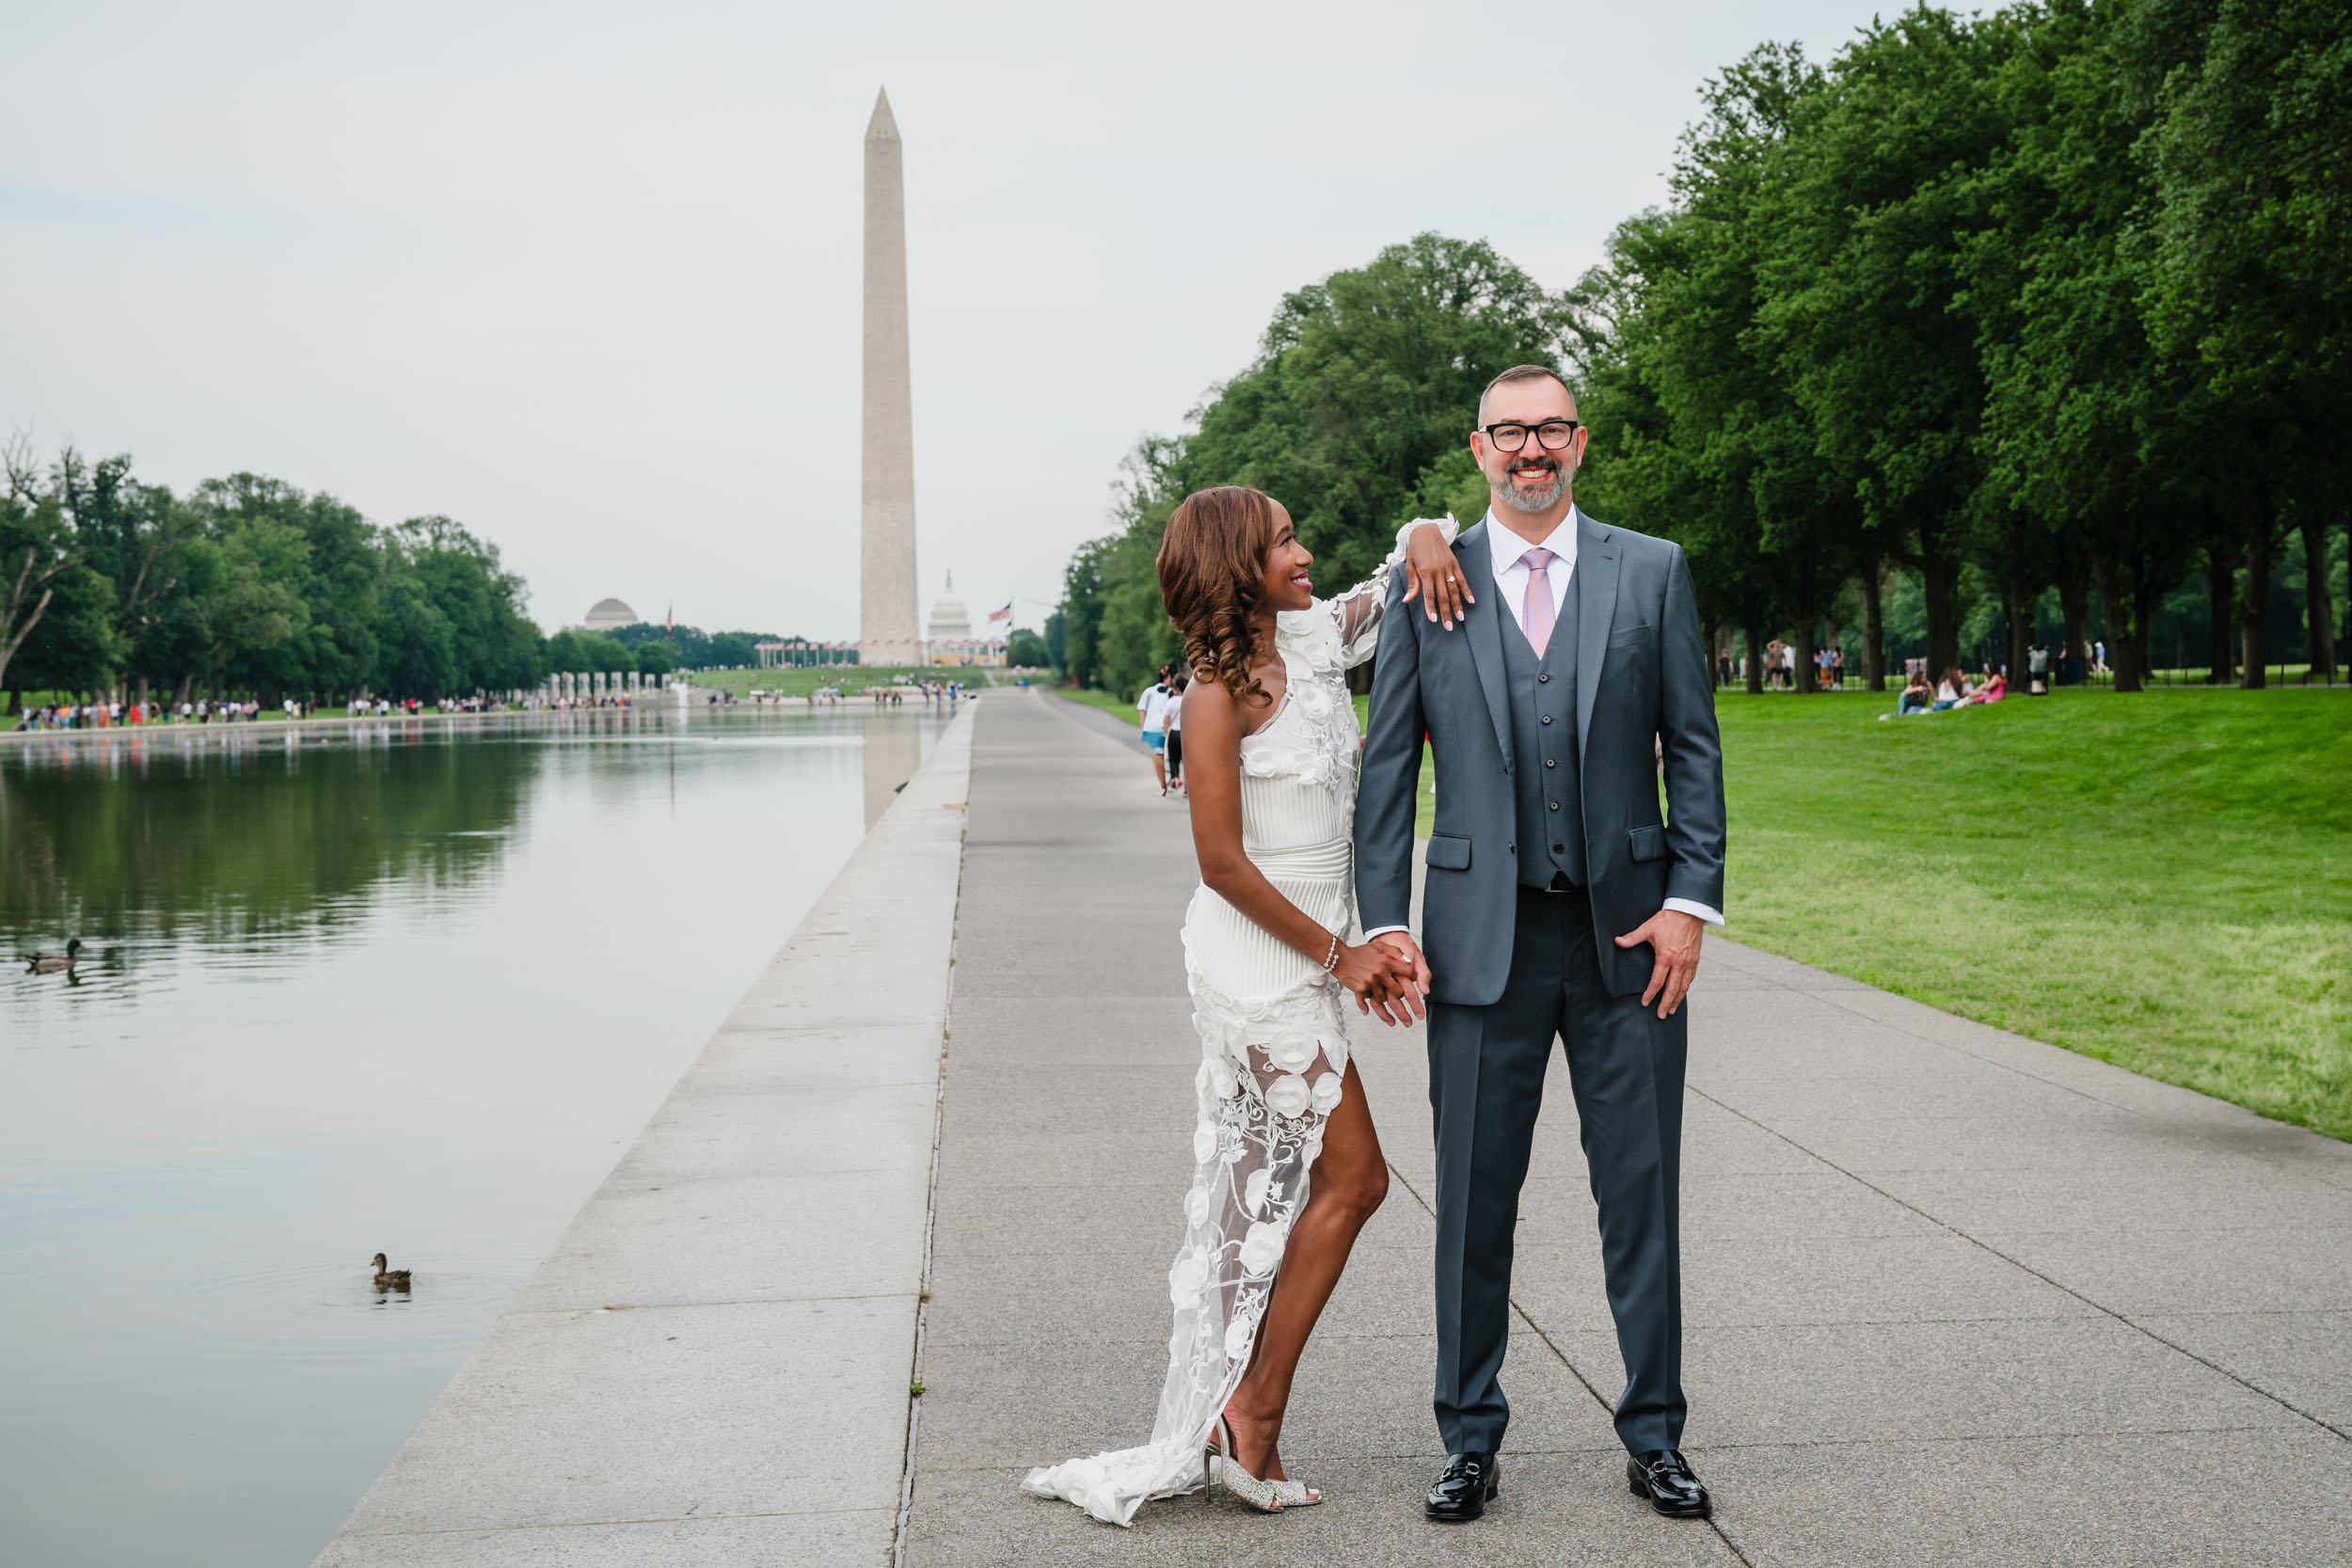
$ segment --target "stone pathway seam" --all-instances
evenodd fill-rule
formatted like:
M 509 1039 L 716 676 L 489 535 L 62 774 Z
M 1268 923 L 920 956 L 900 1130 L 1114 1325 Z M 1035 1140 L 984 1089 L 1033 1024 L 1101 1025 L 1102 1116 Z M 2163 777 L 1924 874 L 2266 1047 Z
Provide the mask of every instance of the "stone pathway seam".
M 352 1538 L 376 1541 L 463 1535 L 494 1535 L 533 1531 L 596 1528 L 636 1525 L 671 1525 L 741 1519 L 793 1518 L 866 1514 L 886 1512 L 877 1508 L 818 1509 L 772 1512 L 695 1513 L 541 1522 L 518 1525 L 468 1526 L 433 1529 L 351 1531 Z
M 2138 1334 L 2218 1374 L 2344 1441 L 2352 1443 L 2351 1433 L 2207 1358 L 2133 1321 L 2129 1316 L 2055 1278 L 1887 1190 L 1800 1143 L 1797 1139 L 1692 1086 L 1690 1092 L 1910 1211 L 2006 1263 L 2068 1295 Z
M 1848 1448 L 1877 1448 L 1910 1445 L 1954 1446 L 1971 1444 L 2092 1440 L 2132 1440 L 2172 1436 L 2215 1435 L 2233 1433 L 2271 1433 L 2295 1430 L 2289 1428 L 2239 1424 L 2218 1426 L 2138 1429 L 2053 1430 L 2033 1432 L 1906 1435 L 1898 1437 L 1830 1438 L 1777 1442 L 1721 1442 L 1703 1445 L 1701 1452 L 1794 1450 Z M 1577 1451 L 1534 1449 L 1530 1452 Z
M 1604 1413 L 1613 1415 L 1613 1407 L 1585 1374 L 1514 1296 L 1510 1301 L 1510 1309 L 1529 1332 L 1533 1333 L 1581 1385 Z M 1711 1516 L 1705 1522 L 1724 1545 L 1744 1568 L 1754 1568 L 1753 1560 L 1740 1544 L 1731 1538 L 1721 1522 Z M 1434 1209 L 1406 1177 L 1391 1162 L 1390 1168 L 1394 1180 L 1435 1220 Z M 1565 1449 L 1558 1452 L 1585 1453 L 1595 1449 Z M 1520 1449 L 1514 1452 L 1556 1451 Z
M 969 806 L 970 789 L 967 778 L 966 799 L 955 805 L 965 816 L 958 836 L 957 888 L 950 921 L 948 953 L 926 1205 L 922 1256 L 910 1370 L 910 1386 L 899 1500 L 893 1525 L 890 1559 L 893 1568 L 905 1568 L 914 1496 L 916 1445 L 919 1435 L 924 1381 L 923 1366 L 933 1279 L 941 1148 L 945 1124 L 946 1078 L 952 1050 L 956 974 L 963 872 L 970 832 Z
M 1755 1442 L 1711 1442 L 1692 1446 L 1696 1453 L 1768 1452 L 1903 1447 L 1956 1447 L 1973 1445 L 2087 1441 L 2122 1441 L 2239 1433 L 2257 1435 L 2289 1433 L 2299 1429 L 2262 1425 L 2227 1425 L 2135 1429 L 2054 1429 L 2008 1433 L 1998 1432 Z M 1326 1459 L 1385 1463 L 1426 1460 L 1425 1450 L 1301 1449 L 1294 1458 L 1302 1465 Z M 1597 1442 L 1579 1447 L 1512 1445 L 1502 1451 L 1513 1457 L 1571 1458 L 1613 1453 L 1615 1444 Z M 930 1465 L 931 1473 L 960 1475 L 1023 1474 L 1030 1466 L 1023 1463 Z M 870 1509 L 812 1512 L 876 1512 Z
M 1837 1001 L 1837 997 L 1851 993 L 1849 988 L 1806 989 L 1754 971 L 1740 970 L 1744 976 L 1759 983 L 1815 1000 L 1927 1046 L 1946 1051 L 2009 1072 L 2035 1083 L 2071 1094 L 2101 1105 L 2147 1119 L 2147 1112 L 2103 1098 L 2079 1087 L 2034 1073 L 2015 1065 L 1918 1032 Z M 1871 991 L 1924 1006 L 1931 1005 L 1871 986 Z M 1801 961 L 1777 954 L 1772 956 L 1792 963 Z M 1982 1027 L 1998 1029 L 1996 1025 L 1983 1024 Z M 2095 1061 L 2101 1058 L 2087 1056 L 2083 1059 Z M 2029 1037 L 2014 1037 L 2022 1040 Z
M 1150 752 L 1141 740 L 1139 727 L 1130 727 L 1115 716 L 1091 705 L 1056 693 L 1047 707 L 1059 713 L 1084 732 L 1117 747 L 1125 755 L 1148 757 Z
M 2109 1109 L 2121 1112 L 2145 1121 L 2157 1119 L 2148 1111 L 2031 1071 L 2013 1063 L 1917 1032 L 1902 1024 L 1864 1011 L 1836 998 L 1853 993 L 1846 988 L 1809 990 L 1753 972 L 1741 971 L 1751 979 L 1820 1002 L 1863 1021 L 1903 1036 L 1921 1044 L 1947 1051 L 2042 1085 L 2074 1095 Z M 2290 1171 L 2257 1151 L 2239 1150 L 2240 1155 L 2270 1169 L 2303 1177 L 2346 1190 L 2352 1190 L 2352 1180 L 2342 1180 L 2324 1173 L 2298 1169 Z M 2022 1042 L 2050 1044 L 1958 1014 L 1951 1016 L 2006 1035 Z M 1869 992 L 1892 997 L 1923 1007 L 1931 1007 L 1930 1004 L 1872 986 Z M 2082 1059 L 2112 1067 L 2116 1065 L 2103 1058 L 2076 1052 L 2063 1046 L 2056 1046 Z M 2143 1076 L 2143 1082 L 2163 1085 L 2193 1095 L 2201 1092 L 2160 1079 Z M 1791 963 L 1799 961 L 1781 955 L 1772 955 Z
M 824 1302 L 863 1301 L 892 1301 L 905 1299 L 911 1292 L 886 1291 L 857 1294 L 747 1298 L 704 1301 L 615 1303 L 595 1307 L 514 1308 L 502 1316 L 516 1318 L 567 1318 L 625 1311 L 685 1311 L 714 1307 L 799 1305 Z

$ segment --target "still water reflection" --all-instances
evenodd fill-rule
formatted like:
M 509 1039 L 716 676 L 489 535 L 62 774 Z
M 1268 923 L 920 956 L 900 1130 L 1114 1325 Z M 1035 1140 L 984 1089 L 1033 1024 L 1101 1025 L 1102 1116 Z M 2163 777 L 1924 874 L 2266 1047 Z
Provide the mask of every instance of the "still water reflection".
M 306 1563 L 334 1528 L 920 758 L 946 714 L 845 710 L 773 714 L 540 716 L 463 728 L 389 723 L 301 735 L 269 726 L 0 743 L 0 949 L 87 944 L 71 975 L 0 972 L 0 1559 L 11 1564 Z M 367 1259 L 379 1249 L 416 1275 L 411 1293 L 378 1292 Z

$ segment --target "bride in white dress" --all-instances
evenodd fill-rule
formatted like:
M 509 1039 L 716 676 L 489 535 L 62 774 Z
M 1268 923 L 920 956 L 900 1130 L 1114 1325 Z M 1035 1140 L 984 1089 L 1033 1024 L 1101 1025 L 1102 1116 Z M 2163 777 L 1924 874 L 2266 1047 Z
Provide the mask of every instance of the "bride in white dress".
M 1195 674 L 1182 713 L 1193 828 L 1202 876 L 1183 927 L 1189 984 L 1203 1056 L 1196 1076 L 1195 1176 L 1184 1204 L 1185 1235 L 1168 1276 L 1173 1314 L 1168 1370 L 1150 1443 L 1030 1471 L 1024 1491 L 1066 1499 L 1106 1522 L 1129 1526 L 1143 1501 L 1195 1491 L 1206 1477 L 1266 1512 L 1320 1502 L 1316 1491 L 1284 1475 L 1277 1446 L 1295 1369 L 1360 1228 L 1386 1195 L 1387 1168 L 1349 1052 L 1342 991 L 1354 993 L 1358 1010 L 1400 1024 L 1418 1017 L 1429 977 L 1409 946 L 1346 942 L 1355 920 L 1351 850 L 1359 733 L 1343 672 L 1372 657 L 1391 566 L 1407 564 L 1410 597 L 1454 622 L 1465 592 L 1451 546 L 1454 523 L 1407 523 L 1377 577 L 1329 601 L 1312 597 L 1305 551 L 1284 509 L 1257 490 L 1225 486 L 1189 496 L 1170 518 L 1157 562 L 1162 594 Z

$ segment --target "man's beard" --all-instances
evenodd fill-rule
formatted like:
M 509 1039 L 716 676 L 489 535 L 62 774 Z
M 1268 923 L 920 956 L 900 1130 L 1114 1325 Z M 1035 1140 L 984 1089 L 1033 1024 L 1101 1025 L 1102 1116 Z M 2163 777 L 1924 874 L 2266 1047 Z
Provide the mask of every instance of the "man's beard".
M 1550 469 L 1550 480 L 1531 487 L 1522 487 L 1513 474 L 1511 469 L 1525 466 L 1525 459 L 1513 455 L 1502 472 L 1499 495 L 1505 504 L 1516 510 L 1527 513 L 1541 513 L 1554 506 L 1566 492 L 1568 477 L 1558 459 L 1538 459 Z

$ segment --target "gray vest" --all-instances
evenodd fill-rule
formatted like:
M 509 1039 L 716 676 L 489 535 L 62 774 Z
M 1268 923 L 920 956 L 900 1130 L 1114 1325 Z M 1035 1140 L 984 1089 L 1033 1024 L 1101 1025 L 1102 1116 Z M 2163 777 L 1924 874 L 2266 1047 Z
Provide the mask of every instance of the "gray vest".
M 1557 871 L 1577 886 L 1587 881 L 1576 728 L 1577 692 L 1578 592 L 1573 574 L 1540 662 L 1517 622 L 1518 606 L 1507 609 L 1513 623 L 1501 628 L 1513 731 L 1518 880 L 1525 886 L 1548 886 Z

